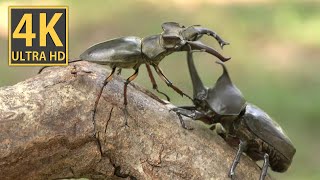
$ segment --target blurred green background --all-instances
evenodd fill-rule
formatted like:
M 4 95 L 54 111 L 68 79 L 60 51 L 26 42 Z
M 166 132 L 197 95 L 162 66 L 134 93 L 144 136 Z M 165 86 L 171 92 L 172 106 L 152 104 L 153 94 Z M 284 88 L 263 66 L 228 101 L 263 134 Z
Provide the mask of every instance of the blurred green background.
M 278 179 L 320 179 L 320 117 L 319 113 L 320 99 L 320 1 L 282 1 L 248 0 L 231 1 L 217 0 L 160 0 L 137 0 L 119 1 L 104 0 L 76 1 L 58 0 L 52 1 L 0 0 L 0 41 L 1 45 L 0 52 L 2 56 L 0 63 L 0 86 L 9 86 L 35 75 L 39 67 L 8 67 L 7 54 L 7 9 L 8 5 L 68 5 L 70 18 L 69 49 L 69 58 L 75 58 L 88 47 L 96 43 L 117 37 L 132 35 L 142 37 L 162 32 L 161 23 L 168 21 L 175 21 L 187 26 L 195 24 L 199 24 L 214 30 L 231 44 L 221 51 L 225 56 L 233 57 L 227 64 L 233 81 L 243 93 L 249 102 L 254 103 L 274 117 L 285 130 L 295 145 L 297 152 L 290 169 L 285 174 L 271 173 Z M 185 53 L 176 53 L 165 58 L 160 65 L 170 80 L 188 94 L 192 95 L 192 89 L 185 58 Z M 208 86 L 212 86 L 221 72 L 221 68 L 214 63 L 216 59 L 205 53 L 196 53 L 195 60 L 198 68 L 201 72 L 201 76 Z M 157 81 L 161 89 L 171 97 L 174 104 L 181 105 L 190 104 L 187 98 L 182 98 L 171 90 L 157 77 Z M 135 82 L 152 90 L 144 65 L 142 66 L 140 74 Z M 209 45 L 219 49 L 218 45 L 213 38 L 205 37 L 202 41 Z M 133 71 L 124 69 L 122 76 L 127 78 Z

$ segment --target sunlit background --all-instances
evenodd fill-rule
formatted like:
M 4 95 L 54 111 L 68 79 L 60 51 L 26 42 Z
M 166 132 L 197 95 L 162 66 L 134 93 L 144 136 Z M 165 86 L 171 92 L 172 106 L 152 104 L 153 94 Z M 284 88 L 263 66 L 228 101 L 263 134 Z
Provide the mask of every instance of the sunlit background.
M 18 1 L 10 0 L 0 0 L 0 41 L 1 45 L 0 52 L 1 56 L 0 67 L 0 86 L 9 86 L 36 75 L 38 67 L 8 67 L 7 52 L 8 41 L 7 33 L 8 19 L 7 10 L 9 5 L 68 5 L 70 18 L 69 49 L 69 58 L 75 58 L 87 48 L 93 44 L 116 37 L 132 35 L 142 37 L 162 32 L 161 23 L 168 21 L 175 21 L 187 26 L 197 24 L 214 30 L 231 44 L 221 51 L 213 38 L 205 37 L 202 41 L 209 45 L 214 47 L 226 56 L 232 56 L 231 60 L 226 63 L 234 83 L 240 88 L 248 101 L 257 105 L 273 116 L 285 130 L 295 145 L 297 152 L 290 169 L 284 174 L 272 173 L 275 178 L 285 180 L 320 179 L 320 87 L 320 1 L 292 1 L 242 0 L 143 0 L 113 1 L 109 0 L 73 1 L 61 0 L 47 1 L 35 0 L 31 1 L 23 0 Z M 193 94 L 186 63 L 186 53 L 176 53 L 165 58 L 160 64 L 169 79 L 188 94 Z M 202 78 L 208 86 L 212 86 L 221 72 L 221 68 L 213 62 L 217 59 L 205 53 L 196 53 L 195 60 Z M 158 77 L 157 79 L 160 89 L 164 91 L 171 97 L 174 104 L 181 105 L 190 104 L 189 100 L 181 97 L 166 86 Z M 152 89 L 144 66 L 142 66 L 140 74 L 135 82 L 147 88 Z M 121 76 L 126 77 L 132 74 L 133 70 L 124 70 Z

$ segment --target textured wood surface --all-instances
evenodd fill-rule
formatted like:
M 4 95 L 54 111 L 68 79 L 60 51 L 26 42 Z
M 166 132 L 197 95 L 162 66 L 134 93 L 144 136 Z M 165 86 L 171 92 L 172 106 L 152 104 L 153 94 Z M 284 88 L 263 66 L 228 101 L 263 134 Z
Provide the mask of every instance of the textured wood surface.
M 43 179 L 76 178 L 85 177 L 91 179 L 213 179 L 228 179 L 227 174 L 236 151 L 229 146 L 216 134 L 201 124 L 193 121 L 187 121 L 188 125 L 194 127 L 194 130 L 186 130 L 182 128 L 177 117 L 173 112 L 169 112 L 169 107 L 151 93 L 135 84 L 129 84 L 128 89 L 128 108 L 130 116 L 128 120 L 129 127 L 124 126 L 123 104 L 123 79 L 117 75 L 105 88 L 96 113 L 96 120 L 97 138 L 93 137 L 93 131 L 92 112 L 96 95 L 109 71 L 105 67 L 86 62 L 71 63 L 68 67 L 53 67 L 45 69 L 41 74 L 12 86 L 0 88 L 0 179 Z M 236 179 L 257 180 L 261 171 L 258 166 L 246 156 L 243 156 L 237 170 Z

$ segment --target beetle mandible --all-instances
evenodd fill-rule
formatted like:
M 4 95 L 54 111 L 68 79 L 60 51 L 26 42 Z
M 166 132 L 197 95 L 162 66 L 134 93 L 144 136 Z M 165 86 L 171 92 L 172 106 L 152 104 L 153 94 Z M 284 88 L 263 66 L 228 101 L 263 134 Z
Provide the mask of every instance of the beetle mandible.
M 246 102 L 241 92 L 232 82 L 226 67 L 221 61 L 216 62 L 223 67 L 223 72 L 212 89 L 204 86 L 198 74 L 193 61 L 192 52 L 188 52 L 187 55 L 189 70 L 193 86 L 193 100 L 194 106 L 188 106 L 175 108 L 171 109 L 178 114 L 181 122 L 183 122 L 181 115 L 189 117 L 195 120 L 200 120 L 208 124 L 212 124 L 221 123 L 223 131 L 220 134 L 230 146 L 238 146 L 238 151 L 229 171 L 228 176 L 234 178 L 235 174 L 235 170 L 238 163 L 243 152 L 247 154 L 253 161 L 264 160 L 264 162 L 260 176 L 260 180 L 264 180 L 269 166 L 274 171 L 279 172 L 283 172 L 287 170 L 291 163 L 296 150 L 291 141 L 278 124 L 266 113 L 255 105 Z

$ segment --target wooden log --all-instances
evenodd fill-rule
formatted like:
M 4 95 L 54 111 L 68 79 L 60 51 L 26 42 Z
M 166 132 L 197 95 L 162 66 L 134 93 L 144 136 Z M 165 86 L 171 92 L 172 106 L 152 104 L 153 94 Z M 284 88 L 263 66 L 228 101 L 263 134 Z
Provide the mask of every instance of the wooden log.
M 96 112 L 96 123 L 97 137 L 93 136 L 94 125 L 92 119 L 94 103 L 97 93 L 102 86 L 102 82 L 109 72 L 105 67 L 87 62 L 71 63 L 68 67 L 53 67 L 45 69 L 41 74 L 12 86 L 0 88 L 0 179 L 44 179 L 77 178 L 83 177 L 93 179 L 228 179 L 227 174 L 235 154 L 236 150 L 227 145 L 221 138 L 202 124 L 190 120 L 186 123 L 195 130 L 187 130 L 182 128 L 175 113 L 169 111 L 169 107 L 153 94 L 133 83 L 128 86 L 128 109 L 130 115 L 128 119 L 129 128 L 124 125 L 123 102 L 123 79 L 117 76 L 105 87 Z M 260 174 L 260 168 L 246 156 L 243 156 L 237 169 L 236 179 L 257 180 Z

